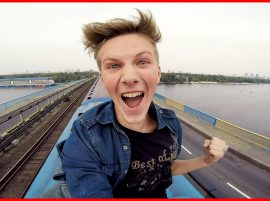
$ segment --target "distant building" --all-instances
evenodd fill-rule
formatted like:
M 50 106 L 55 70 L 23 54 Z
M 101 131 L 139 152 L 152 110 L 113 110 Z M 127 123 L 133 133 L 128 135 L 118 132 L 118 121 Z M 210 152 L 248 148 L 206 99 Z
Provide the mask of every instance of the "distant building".
M 31 77 L 27 78 L 12 78 L 0 79 L 0 87 L 45 87 L 55 85 L 55 83 L 52 77 Z

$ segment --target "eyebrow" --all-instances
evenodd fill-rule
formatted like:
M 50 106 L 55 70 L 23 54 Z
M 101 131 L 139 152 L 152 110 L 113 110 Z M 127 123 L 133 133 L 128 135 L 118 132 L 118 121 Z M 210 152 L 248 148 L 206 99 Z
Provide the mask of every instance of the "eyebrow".
M 102 63 L 105 63 L 107 60 L 112 61 L 119 61 L 119 59 L 114 59 L 116 58 L 107 57 L 109 58 L 104 59 Z
M 136 55 L 136 57 L 143 55 L 143 54 L 147 54 L 153 56 L 151 52 L 147 51 L 144 51 Z
M 150 52 L 148 51 L 144 51 L 142 52 L 141 52 L 134 56 L 137 57 L 138 57 L 144 54 L 146 54 L 152 56 L 154 55 Z M 120 60 L 115 58 L 109 57 L 105 59 L 104 59 L 102 63 L 105 63 L 107 60 L 117 62 L 115 61 L 119 61 Z

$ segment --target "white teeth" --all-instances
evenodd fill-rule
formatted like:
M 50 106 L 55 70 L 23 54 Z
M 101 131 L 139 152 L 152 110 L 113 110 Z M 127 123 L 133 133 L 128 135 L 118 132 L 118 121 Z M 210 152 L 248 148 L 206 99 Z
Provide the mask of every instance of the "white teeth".
M 140 96 L 144 93 L 140 92 L 134 92 L 132 93 L 125 93 L 121 95 L 124 97 L 131 98 L 135 97 Z

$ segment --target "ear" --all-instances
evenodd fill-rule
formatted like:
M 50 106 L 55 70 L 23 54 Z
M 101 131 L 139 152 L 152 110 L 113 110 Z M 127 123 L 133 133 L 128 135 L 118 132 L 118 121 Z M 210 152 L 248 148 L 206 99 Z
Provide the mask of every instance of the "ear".
M 158 70 L 158 79 L 157 83 L 159 83 L 161 78 L 161 69 L 159 65 Z
M 106 89 L 104 82 L 104 79 L 101 73 L 99 74 L 99 78 L 102 84 L 102 86 Z

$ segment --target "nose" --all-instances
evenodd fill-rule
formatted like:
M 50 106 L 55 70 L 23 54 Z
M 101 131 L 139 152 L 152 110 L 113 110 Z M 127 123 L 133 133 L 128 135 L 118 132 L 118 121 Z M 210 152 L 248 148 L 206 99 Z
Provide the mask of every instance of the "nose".
M 128 85 L 132 85 L 138 82 L 139 80 L 138 72 L 134 66 L 130 65 L 128 66 L 126 66 L 122 69 L 121 82 Z

